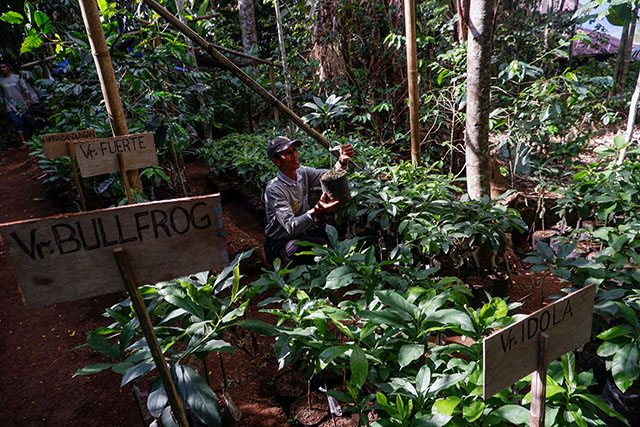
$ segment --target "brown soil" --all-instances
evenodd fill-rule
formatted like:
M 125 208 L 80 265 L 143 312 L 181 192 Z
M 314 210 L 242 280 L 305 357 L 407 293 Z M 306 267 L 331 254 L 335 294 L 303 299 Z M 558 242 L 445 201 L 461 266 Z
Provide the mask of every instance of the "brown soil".
M 4 250 L 0 244 L 0 285 L 5 301 L 0 307 L 0 359 L 6 368 L 0 379 L 0 390 L 4 402 L 0 407 L 0 424 L 10 426 L 118 426 L 149 425 L 149 420 L 144 422 L 130 384 L 120 389 L 121 375 L 106 371 L 96 375 L 71 378 L 76 370 L 88 364 L 104 362 L 102 356 L 84 348 L 76 348 L 84 343 L 88 332 L 108 322 L 102 315 L 105 309 L 123 298 L 123 292 L 41 308 L 27 308 L 22 303 L 15 277 Z M 229 395 L 242 412 L 238 426 L 274 427 L 292 425 L 276 399 L 273 382 L 277 375 L 277 367 L 272 346 L 274 339 L 237 334 L 226 337 L 239 349 L 235 355 L 222 355 L 229 386 Z M 63 212 L 41 181 L 42 173 L 24 150 L 11 149 L 0 153 L 0 223 L 51 216 Z M 262 246 L 263 232 L 256 219 L 238 201 L 227 201 L 223 200 L 223 217 L 229 255 L 232 259 L 238 252 Z M 540 307 L 539 276 L 523 271 L 513 273 L 514 284 L 509 288 L 510 300 L 524 302 L 521 312 L 530 312 Z M 210 170 L 202 161 L 188 164 L 187 177 L 191 195 L 210 193 L 206 178 Z M 206 364 L 210 383 L 223 402 L 220 361 L 212 354 Z M 244 274 L 259 274 L 263 257 L 261 248 L 253 255 L 254 265 L 245 266 Z M 544 287 L 545 295 L 556 293 L 561 284 L 548 278 Z M 269 317 L 253 308 L 250 315 L 269 322 Z

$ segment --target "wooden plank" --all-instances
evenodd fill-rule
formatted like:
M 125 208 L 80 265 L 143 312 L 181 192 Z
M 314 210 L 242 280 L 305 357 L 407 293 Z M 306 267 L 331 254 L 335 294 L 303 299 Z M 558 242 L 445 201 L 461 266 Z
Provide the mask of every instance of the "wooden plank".
M 136 269 L 136 283 L 143 284 L 167 280 L 180 276 L 221 267 L 228 263 L 223 227 L 219 194 L 140 204 L 108 209 L 5 224 L 0 224 L 0 235 L 15 271 L 26 303 L 31 306 L 40 306 L 105 294 L 123 289 L 123 283 L 112 251 L 119 246 L 126 250 L 130 262 Z
M 92 129 L 87 129 L 62 133 L 39 135 L 45 157 L 49 159 L 68 156 L 67 145 L 66 147 L 67 142 L 73 142 L 90 139 L 96 139 L 96 134 L 95 129 L 91 128 Z
M 488 398 L 536 370 L 538 366 L 538 345 L 540 332 L 549 335 L 546 344 L 546 361 L 553 361 L 565 353 L 587 342 L 590 338 L 595 296 L 595 285 L 591 285 L 566 296 L 520 321 L 484 339 L 483 344 L 484 383 L 483 388 L 483 398 Z
M 158 161 L 152 133 L 137 134 L 83 141 L 74 144 L 75 152 L 80 170 L 83 177 L 88 177 L 120 171 L 118 153 L 122 154 L 126 170 L 131 170 L 158 165 Z

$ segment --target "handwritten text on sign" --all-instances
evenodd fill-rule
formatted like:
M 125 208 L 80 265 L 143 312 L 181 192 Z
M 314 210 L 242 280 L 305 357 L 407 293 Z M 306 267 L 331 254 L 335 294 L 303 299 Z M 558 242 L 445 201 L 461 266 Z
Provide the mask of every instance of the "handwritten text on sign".
M 62 133 L 39 135 L 45 157 L 49 159 L 70 156 L 67 147 L 67 142 L 73 142 L 90 139 L 96 139 L 96 134 L 95 129 L 84 129 L 86 130 L 81 130 Z
M 75 153 L 82 176 L 87 177 L 119 171 L 118 153 L 122 154 L 126 170 L 142 168 L 157 165 L 158 161 L 152 133 L 138 134 L 84 141 L 74 144 Z
M 572 293 L 516 323 L 486 338 L 483 343 L 484 379 L 483 397 L 487 398 L 509 386 L 537 369 L 538 355 L 538 335 L 543 332 L 549 335 L 546 350 L 546 360 L 552 361 L 569 351 L 582 345 L 590 339 L 595 293 L 595 285 L 591 285 L 578 291 Z
M 149 203 L 0 225 L 0 231 L 6 250 L 15 269 L 26 301 L 30 305 L 45 305 L 110 293 L 124 288 L 112 251 L 118 247 L 125 248 L 130 263 L 133 267 L 139 284 L 162 281 L 188 274 L 224 266 L 228 263 L 222 220 L 219 195 L 214 195 Z

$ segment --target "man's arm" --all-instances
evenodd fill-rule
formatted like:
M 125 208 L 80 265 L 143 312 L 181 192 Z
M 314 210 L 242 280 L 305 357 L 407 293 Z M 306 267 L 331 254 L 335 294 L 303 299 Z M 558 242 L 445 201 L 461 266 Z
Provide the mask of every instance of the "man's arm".
M 311 214 L 312 209 L 297 216 L 294 213 L 285 196 L 279 192 L 277 188 L 267 188 L 265 196 L 268 207 L 274 213 L 275 219 L 282 227 L 289 236 L 295 236 L 305 231 L 316 223 L 315 218 Z
M 31 99 L 29 90 L 25 82 L 22 78 L 19 78 L 19 86 L 25 98 L 27 106 L 31 108 Z

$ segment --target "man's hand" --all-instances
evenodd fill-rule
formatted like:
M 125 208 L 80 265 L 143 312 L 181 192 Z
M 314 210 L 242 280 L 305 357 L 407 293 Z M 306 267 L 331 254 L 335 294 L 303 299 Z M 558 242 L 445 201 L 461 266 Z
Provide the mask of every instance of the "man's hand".
M 308 212 L 311 216 L 315 218 L 319 213 L 324 212 L 331 212 L 337 209 L 340 203 L 339 200 L 330 200 L 326 194 L 327 193 L 323 193 L 320 199 L 313 208 L 311 208 Z
M 352 144 L 343 144 L 340 149 L 340 153 L 339 162 L 343 169 L 348 165 L 349 160 L 353 157 L 354 153 L 354 150 Z

